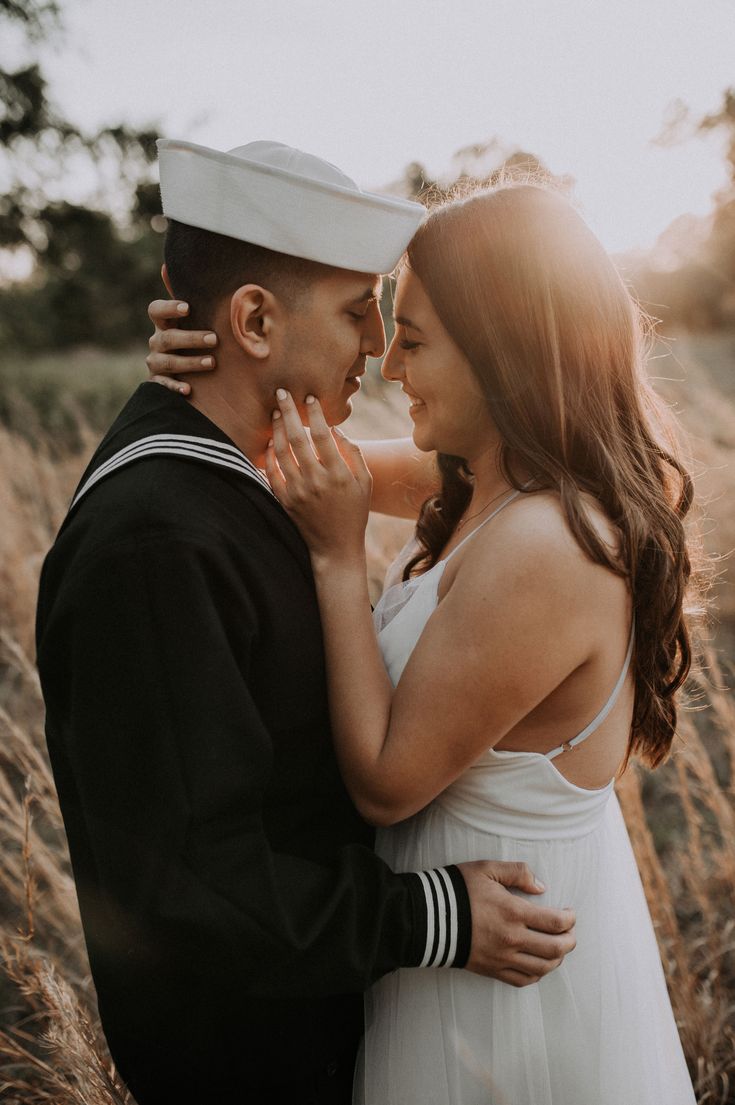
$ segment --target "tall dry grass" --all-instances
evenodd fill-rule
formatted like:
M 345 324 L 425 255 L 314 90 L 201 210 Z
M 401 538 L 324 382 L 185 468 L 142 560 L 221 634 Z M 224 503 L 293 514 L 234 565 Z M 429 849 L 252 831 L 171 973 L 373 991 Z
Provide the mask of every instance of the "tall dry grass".
M 95 437 L 80 425 L 83 452 L 60 457 L 52 440 L 31 445 L 23 436 L 0 429 L 0 817 L 0 1097 L 10 1105 L 132 1105 L 109 1056 L 99 1027 L 61 819 L 45 749 L 42 700 L 33 661 L 33 615 L 39 568 Z M 685 715 L 674 757 L 654 775 L 632 767 L 617 786 L 649 900 L 676 1016 L 700 1105 L 735 1104 L 735 711 L 714 648 L 708 658 L 709 670 L 699 676 L 699 710 Z M 355 437 L 401 434 L 406 420 L 377 388 L 369 386 L 350 428 Z M 384 567 L 408 536 L 410 525 L 372 518 L 368 535 L 373 590 L 377 589 Z
M 0 1098 L 9 1104 L 122 1105 L 131 1099 L 115 1075 L 98 1023 L 60 811 L 45 748 L 42 698 L 33 660 L 33 626 L 38 577 L 42 559 L 64 515 L 69 496 L 83 463 L 80 455 L 54 460 L 55 444 L 50 439 L 35 449 L 24 439 L 3 429 L 0 435 L 0 735 Z M 87 452 L 92 448 L 93 436 L 80 425 Z

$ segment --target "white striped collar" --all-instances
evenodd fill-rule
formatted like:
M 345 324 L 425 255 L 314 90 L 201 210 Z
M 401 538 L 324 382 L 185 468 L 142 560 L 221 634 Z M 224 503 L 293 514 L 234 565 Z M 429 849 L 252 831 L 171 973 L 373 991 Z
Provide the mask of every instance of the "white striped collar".
M 275 498 L 266 478 L 246 456 L 235 446 L 208 438 L 175 434 L 155 434 L 138 440 L 119 450 L 98 467 L 79 488 L 68 510 L 73 510 L 83 496 L 100 481 L 118 469 L 136 460 L 153 455 L 163 455 L 187 457 L 239 472 L 257 482 Z

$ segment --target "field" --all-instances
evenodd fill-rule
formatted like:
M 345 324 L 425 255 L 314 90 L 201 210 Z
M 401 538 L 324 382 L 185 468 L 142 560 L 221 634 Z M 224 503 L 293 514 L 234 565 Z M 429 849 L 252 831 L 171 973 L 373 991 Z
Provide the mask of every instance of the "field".
M 126 1099 L 100 1036 L 58 807 L 45 753 L 42 704 L 33 663 L 33 614 L 39 568 L 80 473 L 100 433 L 144 372 L 142 352 L 111 355 L 83 349 L 73 356 L 0 363 L 0 825 L 0 1097 L 10 1105 L 125 1103 Z M 714 591 L 720 619 L 712 628 L 703 668 L 692 684 L 674 756 L 653 775 L 632 766 L 619 782 L 618 789 L 653 914 L 672 999 L 700 1105 L 735 1103 L 735 710 L 728 688 L 735 641 L 735 594 L 729 561 L 722 559 Z M 709 552 L 724 557 L 735 545 L 733 500 L 735 441 L 735 336 L 681 336 L 661 345 L 651 368 L 658 389 L 682 414 L 689 436 Z M 409 432 L 403 404 L 369 377 L 348 430 L 353 437 L 389 437 Z M 385 566 L 408 536 L 410 525 L 375 516 L 368 533 L 372 590 L 378 591 Z

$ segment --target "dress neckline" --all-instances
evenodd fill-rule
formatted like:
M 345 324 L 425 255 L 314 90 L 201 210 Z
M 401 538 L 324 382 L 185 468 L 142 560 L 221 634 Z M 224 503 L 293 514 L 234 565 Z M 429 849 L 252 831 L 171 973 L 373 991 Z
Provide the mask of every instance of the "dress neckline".
M 514 490 L 501 502 L 495 510 L 468 534 L 444 557 L 438 560 L 427 570 L 406 580 L 399 580 L 385 590 L 378 601 L 374 613 L 376 614 L 386 606 L 384 601 L 389 594 L 398 590 L 405 594 L 410 588 L 410 592 L 388 623 L 378 630 L 378 636 L 398 617 L 411 605 L 411 601 L 419 590 L 424 581 L 430 577 L 434 577 L 437 581 L 437 591 L 439 581 L 447 564 L 457 552 L 503 509 L 522 494 L 522 491 Z
M 447 555 L 436 562 L 435 567 L 439 564 L 445 564 L 470 540 L 487 524 L 503 510 L 508 505 L 523 493 L 521 490 L 515 489 L 481 522 L 462 539 Z

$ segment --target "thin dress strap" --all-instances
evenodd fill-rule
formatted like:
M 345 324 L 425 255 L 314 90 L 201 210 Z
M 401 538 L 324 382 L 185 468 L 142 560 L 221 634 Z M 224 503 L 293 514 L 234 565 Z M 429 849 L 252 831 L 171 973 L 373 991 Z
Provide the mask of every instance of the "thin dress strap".
M 549 752 L 545 753 L 546 758 L 550 760 L 569 750 L 579 744 L 592 734 L 606 719 L 615 705 L 623 686 L 628 673 L 633 651 L 635 638 L 635 623 L 633 619 L 627 651 L 623 667 L 617 682 L 609 698 L 606 703 L 594 719 L 578 735 Z
M 454 548 L 443 560 L 447 562 L 461 549 L 463 545 L 478 533 L 480 529 L 490 521 L 511 502 L 517 498 L 523 492 L 516 490 L 506 498 L 501 504 Z

